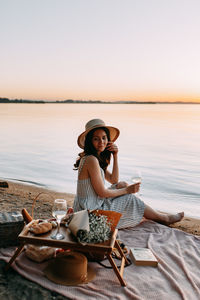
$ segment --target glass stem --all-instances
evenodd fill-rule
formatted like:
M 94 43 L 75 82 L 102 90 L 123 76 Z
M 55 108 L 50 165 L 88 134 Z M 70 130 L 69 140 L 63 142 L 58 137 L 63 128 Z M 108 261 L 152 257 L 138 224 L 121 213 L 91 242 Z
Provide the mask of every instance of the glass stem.
M 59 234 L 60 230 L 60 220 L 57 221 L 58 226 L 57 230 L 57 234 Z

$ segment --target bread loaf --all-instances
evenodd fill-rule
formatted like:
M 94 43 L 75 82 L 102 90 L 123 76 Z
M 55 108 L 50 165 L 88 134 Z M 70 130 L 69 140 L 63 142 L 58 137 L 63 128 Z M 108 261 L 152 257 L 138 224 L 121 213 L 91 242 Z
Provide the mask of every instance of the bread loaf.
M 40 234 L 46 233 L 47 232 L 51 230 L 52 230 L 52 224 L 48 222 L 40 222 L 42 223 L 34 224 L 29 228 L 29 231 L 37 235 Z
M 55 248 L 50 247 L 46 246 L 39 246 L 31 245 L 27 245 L 26 248 L 25 253 L 28 258 L 32 260 L 37 262 L 41 262 L 48 259 L 52 258 L 55 254 Z

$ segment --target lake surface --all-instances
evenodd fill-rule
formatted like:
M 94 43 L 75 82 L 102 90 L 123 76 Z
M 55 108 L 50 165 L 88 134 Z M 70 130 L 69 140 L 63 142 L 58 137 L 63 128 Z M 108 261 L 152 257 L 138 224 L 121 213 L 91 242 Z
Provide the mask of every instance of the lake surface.
M 116 142 L 119 148 L 120 179 L 130 181 L 133 172 L 136 168 L 142 172 L 141 196 L 145 202 L 155 208 L 170 212 L 185 210 L 187 216 L 200 217 L 200 105 L 178 104 L 45 104 L 0 104 L 0 178 L 21 181 L 44 186 L 59 191 L 75 193 L 77 172 L 73 170 L 73 165 L 80 150 L 76 144 L 77 137 L 84 129 L 85 123 L 91 118 L 102 118 L 107 124 L 118 127 L 122 133 Z

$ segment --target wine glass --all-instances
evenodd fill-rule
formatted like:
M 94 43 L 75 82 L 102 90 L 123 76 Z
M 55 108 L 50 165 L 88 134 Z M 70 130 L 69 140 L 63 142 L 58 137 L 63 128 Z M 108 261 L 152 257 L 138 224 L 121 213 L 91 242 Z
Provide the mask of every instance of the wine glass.
M 54 235 L 50 237 L 53 239 L 60 240 L 64 239 L 64 235 L 59 232 L 60 230 L 60 225 L 61 219 L 65 216 L 67 209 L 67 203 L 65 199 L 55 199 L 54 202 L 52 209 L 52 214 L 56 219 L 58 224 L 57 233 Z
M 135 184 L 137 183 L 141 183 L 142 179 L 141 171 L 139 170 L 136 170 L 132 171 L 132 173 L 131 182 Z M 137 195 L 140 195 L 139 191 L 138 193 L 134 193 Z
M 142 179 L 141 171 L 137 170 L 134 170 L 132 173 L 131 181 L 134 183 L 141 183 Z

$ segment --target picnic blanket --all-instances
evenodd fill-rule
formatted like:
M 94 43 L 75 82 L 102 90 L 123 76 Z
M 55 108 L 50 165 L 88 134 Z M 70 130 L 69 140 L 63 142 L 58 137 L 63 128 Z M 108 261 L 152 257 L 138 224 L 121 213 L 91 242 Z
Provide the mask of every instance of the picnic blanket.
M 158 267 L 142 266 L 137 266 L 133 264 L 125 268 L 124 273 L 124 278 L 127 284 L 126 288 L 121 286 L 113 270 L 105 268 L 94 262 L 90 263 L 96 270 L 96 276 L 94 280 L 87 284 L 76 286 L 64 286 L 56 284 L 50 281 L 44 276 L 43 270 L 49 262 L 39 264 L 31 261 L 22 253 L 11 266 L 23 276 L 50 290 L 55 291 L 71 299 L 77 300 L 88 299 L 110 299 L 153 300 L 159 300 L 178 299 L 191 300 L 200 299 L 200 237 L 195 236 L 151 221 L 145 221 L 133 228 L 119 230 L 119 238 L 128 248 L 133 247 L 146 247 L 150 248 L 158 260 Z M 0 248 L 0 259 L 8 261 L 12 255 L 14 248 Z

